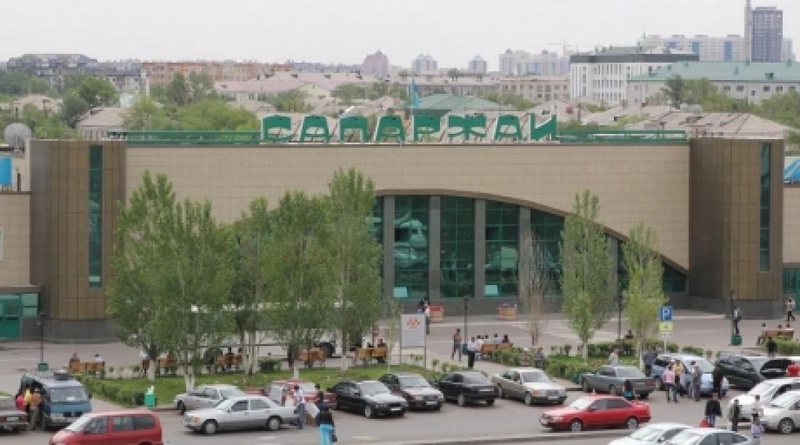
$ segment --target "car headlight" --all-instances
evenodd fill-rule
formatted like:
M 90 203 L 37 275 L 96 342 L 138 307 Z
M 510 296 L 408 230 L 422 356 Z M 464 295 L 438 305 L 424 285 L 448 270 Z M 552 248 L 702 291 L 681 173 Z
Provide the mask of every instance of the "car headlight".
M 379 403 L 375 405 L 377 409 L 378 408 L 386 408 L 387 406 L 388 405 L 381 403 Z
M 545 393 L 541 390 L 534 390 L 530 393 L 534 396 L 541 396 Z
M 563 420 L 563 417 L 561 416 L 552 416 L 551 419 L 552 421 L 559 422 Z
M 191 416 L 190 422 L 193 424 L 199 424 L 201 419 L 199 417 L 193 416 L 192 418 Z
M 413 400 L 422 400 L 423 398 L 422 396 L 418 396 L 412 395 L 411 398 Z

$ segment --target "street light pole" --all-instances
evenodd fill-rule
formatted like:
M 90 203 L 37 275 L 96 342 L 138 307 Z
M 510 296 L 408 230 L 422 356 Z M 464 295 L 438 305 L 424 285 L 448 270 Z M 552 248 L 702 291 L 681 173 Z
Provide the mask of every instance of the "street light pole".
M 463 314 L 464 318 L 463 335 L 463 342 L 467 342 L 469 338 L 467 330 L 468 322 L 469 299 L 469 297 L 464 297 L 463 302 Z
M 45 313 L 40 311 L 37 322 L 40 328 L 40 359 L 39 363 L 44 363 L 44 342 L 45 322 L 44 324 L 45 318 Z

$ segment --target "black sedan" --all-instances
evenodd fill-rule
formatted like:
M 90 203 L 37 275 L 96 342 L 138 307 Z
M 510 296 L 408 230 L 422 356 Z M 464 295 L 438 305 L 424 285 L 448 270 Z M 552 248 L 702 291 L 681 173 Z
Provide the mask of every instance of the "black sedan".
M 381 381 L 367 380 L 365 381 L 342 381 L 327 390 L 333 394 L 333 408 L 352 411 L 357 413 L 361 413 L 368 418 L 384 415 L 391 415 L 402 416 L 408 411 L 408 404 L 404 398 L 394 395 Z
M 443 394 L 445 400 L 456 400 L 460 406 L 475 402 L 484 402 L 489 406 L 493 405 L 495 401 L 499 396 L 499 392 L 496 386 L 483 374 L 479 372 L 467 371 L 460 371 L 447 374 L 437 382 L 437 386 Z
M 788 362 L 785 358 L 778 358 L 772 359 L 762 356 L 757 356 L 737 354 L 722 354 L 718 363 L 724 375 L 732 385 L 745 389 L 750 389 L 762 381 L 785 376 Z
M 433 387 L 421 374 L 401 372 L 399 373 L 391 373 L 383 375 L 379 380 L 387 386 L 395 394 L 401 396 L 406 399 L 411 409 L 429 409 L 438 410 L 442 408 L 444 401 L 444 397 L 442 392 Z

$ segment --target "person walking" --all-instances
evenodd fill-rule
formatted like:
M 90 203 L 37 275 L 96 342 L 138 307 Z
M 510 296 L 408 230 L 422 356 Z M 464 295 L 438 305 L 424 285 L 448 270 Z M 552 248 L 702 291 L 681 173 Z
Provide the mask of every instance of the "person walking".
M 457 353 L 458 359 L 460 362 L 462 359 L 462 344 L 463 340 L 461 330 L 461 329 L 457 327 L 452 337 L 453 345 L 453 349 L 451 355 L 451 359 L 452 361 Z
M 644 371 L 646 376 L 650 377 L 652 372 L 652 367 L 656 358 L 656 354 L 652 346 L 648 346 L 647 350 L 645 351 L 643 355 Z
M 333 416 L 329 407 L 325 404 L 317 417 L 317 423 L 320 428 L 321 437 L 323 445 L 330 445 L 335 442 L 337 442 L 335 431 L 335 426 Z
M 712 398 L 707 401 L 705 408 L 705 416 L 709 427 L 714 428 L 717 417 L 722 415 L 721 405 L 718 398 L 717 394 L 712 394 Z
M 787 323 L 791 321 L 794 322 L 795 320 L 794 312 L 795 308 L 795 302 L 793 298 L 792 297 L 788 297 L 786 301 L 786 307 L 787 317 L 786 321 Z
M 31 394 L 30 403 L 30 421 L 29 430 L 36 430 L 36 425 L 39 421 L 41 410 L 41 405 L 43 400 L 39 389 L 37 389 Z
M 476 340 L 475 342 L 475 337 L 472 337 L 469 342 L 467 346 L 467 355 L 468 361 L 467 365 L 469 369 L 473 369 L 474 365 L 477 347 Z
M 778 346 L 774 339 L 772 337 L 768 337 L 768 339 L 766 345 L 767 352 L 770 359 L 775 358 L 777 352 Z
M 759 417 L 755 417 L 751 423 L 750 431 L 752 439 L 751 444 L 754 445 L 760 445 L 762 436 L 764 431 L 764 429 Z
M 619 363 L 619 350 L 615 348 L 616 349 L 613 349 L 608 358 L 608 361 L 609 365 L 613 366 L 617 366 Z
M 691 395 L 696 402 L 700 402 L 701 395 L 702 371 L 697 363 L 693 361 L 691 364 L 692 365 L 691 382 Z
M 683 396 L 684 392 L 684 379 L 685 375 L 683 363 L 679 360 L 677 360 L 673 368 L 673 371 L 675 375 L 675 390 L 678 396 Z
M 712 372 L 712 392 L 717 394 L 721 399 L 722 395 L 722 383 L 724 376 L 722 369 L 719 364 L 716 364 L 714 369 Z
M 304 392 L 299 385 L 294 385 L 294 395 L 296 402 L 296 411 L 298 415 L 298 428 L 303 429 L 305 421 L 305 416 L 306 400 Z
M 677 395 L 675 388 L 675 374 L 673 370 L 673 366 L 671 363 L 663 373 L 662 380 L 666 388 L 667 402 L 673 401 L 678 404 Z
M 741 416 L 741 407 L 738 399 L 734 399 L 728 411 L 728 420 L 730 425 L 731 431 L 736 432 L 738 431 L 738 423 Z
M 542 347 L 538 347 L 534 355 L 533 359 L 534 363 L 534 367 L 540 369 L 544 370 L 545 356 L 545 355 Z
M 733 325 L 734 335 L 740 335 L 739 324 L 742 318 L 742 312 L 737 305 L 733 305 L 732 317 L 732 321 Z
M 754 396 L 754 400 L 751 406 L 751 418 L 753 422 L 763 416 L 763 407 L 761 403 L 760 397 L 759 393 Z

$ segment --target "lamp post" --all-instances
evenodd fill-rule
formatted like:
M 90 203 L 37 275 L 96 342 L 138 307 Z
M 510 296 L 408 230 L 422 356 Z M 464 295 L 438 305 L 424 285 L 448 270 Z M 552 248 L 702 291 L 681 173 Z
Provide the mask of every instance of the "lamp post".
M 463 300 L 463 314 L 464 318 L 463 335 L 463 342 L 467 342 L 469 338 L 467 333 L 468 319 L 469 301 L 469 297 L 465 296 Z
M 622 316 L 623 300 L 623 296 L 624 295 L 620 294 L 617 296 L 618 308 L 618 312 L 617 341 L 621 343 L 622 337 Z
M 40 328 L 40 362 L 39 360 L 40 365 L 44 363 L 44 343 L 45 321 L 45 314 L 43 311 L 38 313 L 37 324 Z

